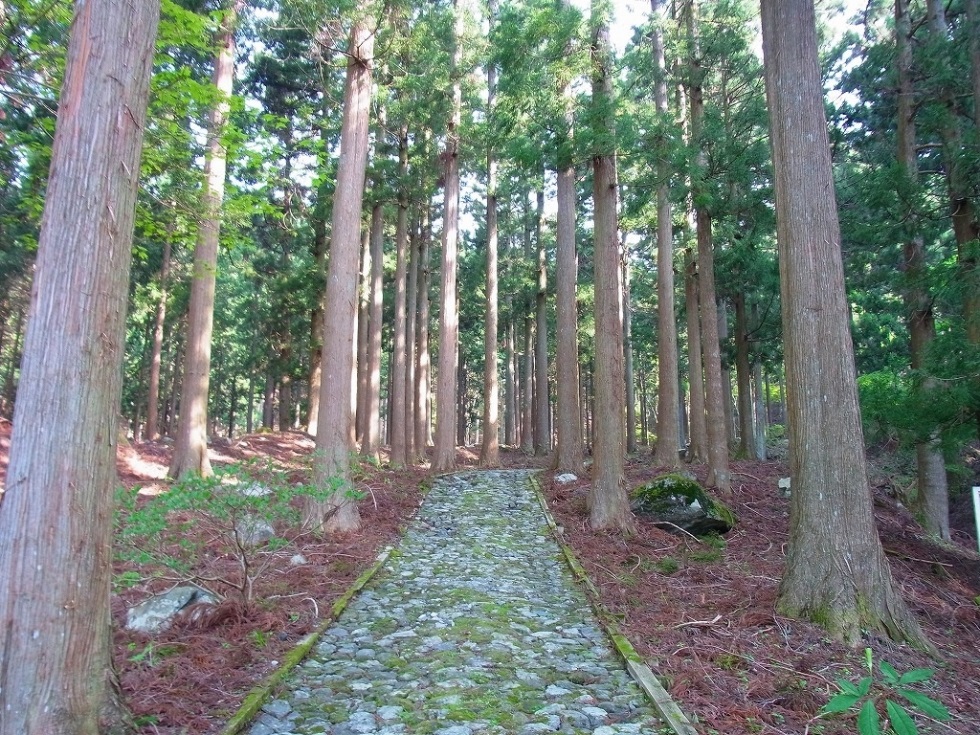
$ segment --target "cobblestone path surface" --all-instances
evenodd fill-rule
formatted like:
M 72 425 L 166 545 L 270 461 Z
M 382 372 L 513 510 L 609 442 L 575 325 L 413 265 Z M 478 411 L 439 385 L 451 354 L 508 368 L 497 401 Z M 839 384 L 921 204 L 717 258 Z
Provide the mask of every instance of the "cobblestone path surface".
M 252 723 L 248 735 L 350 735 L 358 733 L 459 735 L 509 733 L 586 733 L 597 735 L 669 733 L 612 650 L 587 601 L 565 565 L 529 483 L 527 471 L 485 471 L 438 477 L 400 544 L 377 575 L 353 601 Z

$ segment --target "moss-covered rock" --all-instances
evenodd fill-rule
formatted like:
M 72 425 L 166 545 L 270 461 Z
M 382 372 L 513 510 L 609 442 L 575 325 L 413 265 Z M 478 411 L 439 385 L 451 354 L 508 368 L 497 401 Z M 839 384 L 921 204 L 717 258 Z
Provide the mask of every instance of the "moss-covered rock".
M 733 528 L 737 519 L 733 512 L 722 503 L 710 496 L 696 480 L 677 473 L 671 473 L 632 489 L 630 496 L 632 509 L 638 516 L 650 518 L 655 521 L 676 526 L 696 536 L 702 536 L 714 533 L 725 534 Z

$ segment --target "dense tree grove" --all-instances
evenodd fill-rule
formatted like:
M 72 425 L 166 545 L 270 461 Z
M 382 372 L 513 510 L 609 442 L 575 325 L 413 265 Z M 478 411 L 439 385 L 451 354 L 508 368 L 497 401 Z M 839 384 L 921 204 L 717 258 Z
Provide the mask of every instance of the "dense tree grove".
M 621 470 L 628 450 L 666 467 L 704 461 L 716 491 L 729 492 L 732 458 L 764 458 L 787 422 L 795 499 L 784 609 L 825 622 L 839 638 L 867 625 L 924 644 L 891 588 L 880 549 L 848 546 L 867 542 L 870 493 L 862 465 L 865 440 L 906 446 L 919 475 L 907 498 L 930 533 L 949 539 L 948 497 L 963 490 L 962 452 L 980 436 L 980 15 L 977 0 L 910 0 L 815 3 L 737 0 L 654 0 L 629 23 L 607 0 L 263 0 L 162 0 L 134 212 L 109 212 L 117 223 L 134 220 L 120 390 L 107 392 L 121 435 L 176 442 L 171 474 L 210 473 L 206 442 L 260 430 L 304 430 L 317 437 L 316 482 L 333 495 L 306 508 L 309 527 L 326 532 L 355 528 L 360 520 L 347 497 L 351 456 L 389 446 L 392 467 L 430 460 L 435 471 L 453 468 L 458 445 L 481 445 L 481 463 L 494 467 L 502 445 L 553 456 L 553 467 L 581 474 L 592 455 L 591 524 L 629 532 L 631 522 Z M 46 213 L 68 168 L 57 161 L 58 94 L 71 62 L 72 5 L 65 0 L 0 0 L 0 415 L 21 417 L 37 392 L 29 373 L 33 321 L 48 317 L 31 300 L 43 267 Z M 867 568 L 848 571 L 854 599 L 827 601 L 821 564 L 844 574 L 835 554 L 862 556 Z M 855 514 L 832 525 L 812 496 L 829 482 L 841 487 L 840 502 Z M 14 497 L 9 479 L 0 526 L 12 523 Z M 831 534 L 813 546 L 798 543 L 816 526 Z M 806 104 L 786 98 L 786 84 L 806 90 Z M 52 425 L 46 429 L 74 442 L 75 427 Z

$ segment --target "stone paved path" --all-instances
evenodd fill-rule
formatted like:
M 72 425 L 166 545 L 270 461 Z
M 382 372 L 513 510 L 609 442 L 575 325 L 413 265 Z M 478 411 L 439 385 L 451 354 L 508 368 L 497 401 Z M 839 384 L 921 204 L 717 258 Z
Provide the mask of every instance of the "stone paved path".
M 586 599 L 563 562 L 528 481 L 528 471 L 469 472 L 437 479 L 402 541 L 382 569 L 323 636 L 309 657 L 292 672 L 281 692 L 264 706 L 248 735 L 351 735 L 356 733 L 460 735 L 510 733 L 521 735 L 553 732 L 601 735 L 669 733 L 610 647 Z

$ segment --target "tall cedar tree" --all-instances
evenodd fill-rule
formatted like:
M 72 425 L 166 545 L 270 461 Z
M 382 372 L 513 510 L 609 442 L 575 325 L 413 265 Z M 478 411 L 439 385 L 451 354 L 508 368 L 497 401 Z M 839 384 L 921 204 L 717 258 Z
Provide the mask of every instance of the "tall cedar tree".
M 160 294 L 158 298 L 154 324 L 147 406 L 146 439 L 156 440 L 160 435 L 159 402 L 163 344 L 171 266 L 173 233 L 169 224 L 165 237 L 162 264 L 160 274 Z
M 840 244 L 840 235 L 818 58 L 813 0 L 762 0 L 762 21 L 766 84 L 772 139 L 785 356 L 792 492 L 789 547 L 786 568 L 780 587 L 778 607 L 784 614 L 811 619 L 825 626 L 832 636 L 856 645 L 865 629 L 881 630 L 892 638 L 929 645 L 896 588 L 877 532 L 867 474 Z
M 579 476 L 583 470 L 583 444 L 579 382 L 577 283 L 578 269 L 576 242 L 576 177 L 572 144 L 574 113 L 574 98 L 570 80 L 567 76 L 559 80 L 559 92 L 564 103 L 565 120 L 557 144 L 557 155 L 556 298 L 557 325 L 556 330 L 557 351 L 556 368 L 556 439 L 555 468 L 560 472 L 570 472 Z M 560 0 L 561 11 L 566 13 L 572 11 L 568 0 Z M 573 52 L 569 40 L 568 56 Z
M 399 169 L 398 208 L 396 220 L 395 314 L 391 360 L 392 380 L 390 393 L 391 399 L 391 424 L 390 433 L 391 451 L 390 460 L 392 468 L 400 468 L 408 463 L 407 447 L 410 421 L 406 412 L 407 402 L 406 380 L 408 356 L 406 352 L 408 246 L 408 218 L 409 196 L 407 185 L 409 170 L 408 143 L 408 128 L 405 123 L 399 127 L 398 146 Z
M 538 250 L 538 274 L 534 305 L 535 328 L 534 333 L 534 395 L 533 399 L 534 443 L 535 454 L 539 456 L 547 455 L 551 449 L 550 408 L 550 394 L 548 376 L 548 330 L 547 307 L 547 252 L 543 236 L 544 228 L 544 192 L 542 187 L 537 193 L 536 243 Z
M 951 215 L 954 235 L 956 240 L 962 284 L 963 312 L 967 338 L 972 345 L 980 345 L 980 259 L 980 224 L 974 202 L 970 193 L 971 185 L 970 176 L 962 156 L 963 140 L 957 100 L 953 90 L 947 87 L 943 89 L 941 99 L 946 108 L 942 134 L 944 168 L 946 172 Z M 949 26 L 945 13 L 945 3 L 941 0 L 927 0 L 928 28 L 938 47 L 948 51 L 949 39 Z M 979 83 L 975 75 L 980 71 L 974 67 L 974 90 Z
M 908 232 L 903 250 L 904 282 L 903 294 L 910 340 L 910 360 L 912 369 L 920 372 L 925 369 L 928 352 L 936 334 L 935 320 L 932 308 L 933 299 L 925 286 L 926 257 L 924 241 L 920 231 L 921 218 L 912 210 L 908 217 Z M 897 74 L 899 85 L 897 100 L 898 162 L 909 184 L 918 182 L 918 155 L 916 144 L 911 33 L 908 0 L 895 0 L 895 29 Z M 950 541 L 949 502 L 945 463 L 938 435 L 916 443 L 918 505 L 925 528 L 942 539 Z M 935 388 L 935 381 L 926 376 L 919 389 L 926 393 Z
M 227 162 L 227 152 L 222 141 L 229 114 L 234 73 L 235 29 L 244 0 L 233 0 L 222 17 L 217 37 L 217 50 L 212 78 L 217 97 L 208 121 L 208 135 L 205 165 L 205 182 L 201 205 L 203 214 L 194 251 L 188 315 L 188 333 L 184 360 L 179 422 L 169 474 L 175 478 L 188 474 L 209 475 L 211 471 L 207 445 L 207 419 L 218 251 Z
M 609 35 L 610 3 L 606 0 L 592 0 L 593 44 L 593 102 L 595 149 L 593 155 L 595 308 L 595 394 L 593 486 L 588 501 L 591 526 L 596 529 L 631 530 L 632 519 L 625 487 L 624 469 L 625 449 L 625 418 L 622 289 L 618 239 L 615 123 L 612 56 Z
M 680 441 L 679 406 L 679 361 L 676 318 L 673 258 L 673 234 L 672 211 L 668 181 L 669 167 L 666 156 L 660 155 L 658 164 L 657 209 L 658 392 L 655 458 L 656 464 L 674 467 L 679 466 Z M 651 46 L 655 72 L 654 87 L 655 104 L 661 125 L 665 125 L 668 114 L 668 92 L 663 30 L 667 19 L 667 0 L 650 0 L 654 24 L 651 33 Z M 663 145 L 667 143 L 665 133 L 662 137 Z
M 447 125 L 445 150 L 442 155 L 444 167 L 444 198 L 442 248 L 441 299 L 438 370 L 437 374 L 435 443 L 432 469 L 440 473 L 455 467 L 455 447 L 457 400 L 458 341 L 459 333 L 457 295 L 457 265 L 460 187 L 459 153 L 462 98 L 461 80 L 463 13 L 459 0 L 453 0 L 454 25 L 452 58 L 450 72 L 452 79 L 452 98 L 450 116 Z
M 309 500 L 305 511 L 305 523 L 310 528 L 341 532 L 357 530 L 360 525 L 360 515 L 351 493 L 350 464 L 353 451 L 351 390 L 354 379 L 354 354 L 361 215 L 368 150 L 373 57 L 375 32 L 366 20 L 358 20 L 351 31 L 344 101 L 340 155 L 332 221 L 332 240 L 324 306 L 329 318 L 325 319 L 320 410 L 313 467 L 315 484 L 321 491 L 331 491 L 327 500 Z M 361 18 L 370 17 L 365 6 L 361 6 Z
M 497 160 L 492 141 L 487 147 L 487 164 L 488 168 L 486 224 L 487 228 L 486 301 L 484 347 L 484 371 L 482 437 L 480 463 L 482 467 L 496 467 L 500 464 L 499 445 L 498 308 L 498 259 Z M 496 62 L 492 59 L 487 62 L 488 116 L 492 119 L 496 100 L 497 74 Z M 496 26 L 499 5 L 498 0 L 488 0 L 488 11 L 491 37 Z
M 701 342 L 703 357 L 708 463 L 709 467 L 708 484 L 723 491 L 730 490 L 730 479 L 727 424 L 720 351 L 720 341 L 714 267 L 714 248 L 712 230 L 712 214 L 703 202 L 704 179 L 707 160 L 702 141 L 705 114 L 703 81 L 705 75 L 701 61 L 697 24 L 698 20 L 698 0 L 690 0 L 687 10 L 690 85 L 689 89 L 691 141 L 698 151 L 691 182 L 695 213 L 697 248 L 698 286 Z
M 126 307 L 140 157 L 159 9 L 156 1 L 88 0 L 75 6 L 39 242 L 6 482 L 0 509 L 0 604 L 0 735 L 93 735 L 118 730 L 123 718 L 110 659 L 111 530 Z
M 369 293 L 368 308 L 361 312 L 357 326 L 358 333 L 365 331 L 366 338 L 365 362 L 363 366 L 358 363 L 359 373 L 364 374 L 363 387 L 365 392 L 359 404 L 363 413 L 363 433 L 361 437 L 361 456 L 378 460 L 381 441 L 380 408 L 381 404 L 381 369 L 382 355 L 384 271 L 383 254 L 383 203 L 377 200 L 372 207 L 371 222 L 368 236 L 369 244 L 365 258 L 370 265 L 369 275 L 370 283 L 361 287 Z M 376 190 L 374 196 L 381 196 Z M 379 129 L 379 137 L 384 133 Z

